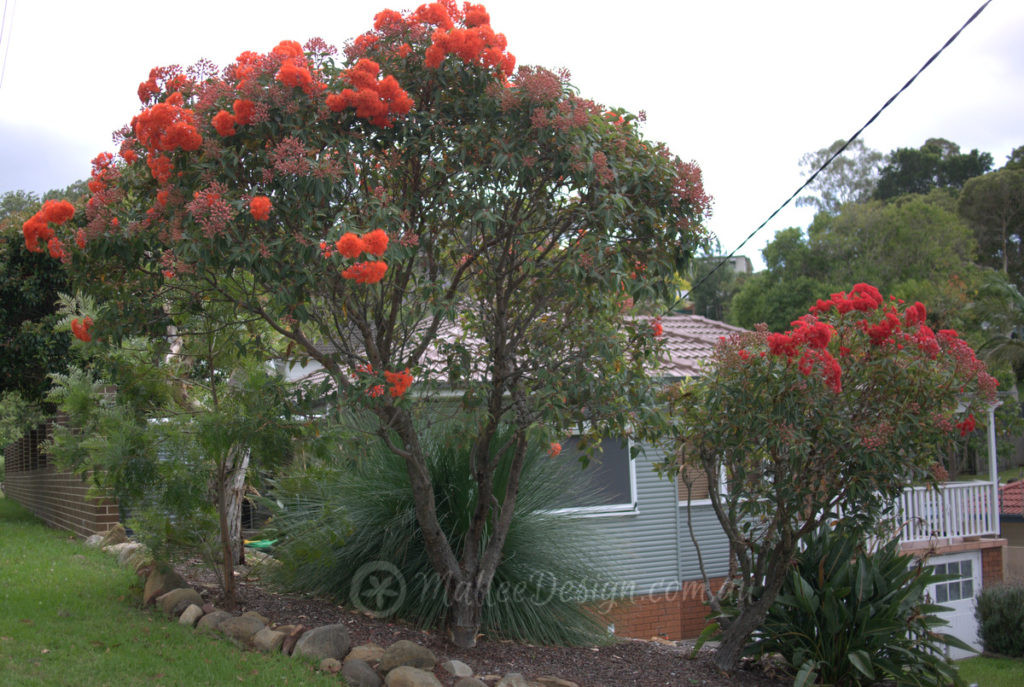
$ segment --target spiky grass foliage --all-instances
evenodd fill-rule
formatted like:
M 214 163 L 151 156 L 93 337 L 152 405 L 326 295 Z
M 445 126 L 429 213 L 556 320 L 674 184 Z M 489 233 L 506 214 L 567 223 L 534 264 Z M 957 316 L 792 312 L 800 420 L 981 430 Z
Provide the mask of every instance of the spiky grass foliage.
M 274 554 L 282 563 L 276 570 L 276 580 L 285 588 L 324 595 L 373 611 L 381 610 L 424 627 L 440 627 L 446 611 L 446 596 L 438 575 L 431 568 L 415 514 L 413 496 L 403 460 L 372 443 L 354 467 L 318 470 L 283 484 L 277 498 L 282 507 L 274 520 L 274 533 L 281 541 Z M 581 469 L 548 458 L 547 446 L 530 446 L 523 470 L 515 514 L 483 613 L 482 629 L 486 634 L 539 644 L 582 645 L 598 643 L 608 637 L 602 624 L 585 604 L 613 597 L 614 583 L 596 559 L 597 541 L 583 520 L 552 512 L 571 494 L 588 490 Z M 469 466 L 469 439 L 450 429 L 433 431 L 427 441 L 439 520 L 454 549 L 460 556 L 475 502 L 475 492 Z M 508 475 L 508 461 L 503 461 L 497 471 L 495 493 L 503 495 Z M 498 436 L 494 447 L 502 445 L 507 436 Z M 367 590 L 373 598 L 357 597 Z M 381 562 L 395 567 L 386 571 Z

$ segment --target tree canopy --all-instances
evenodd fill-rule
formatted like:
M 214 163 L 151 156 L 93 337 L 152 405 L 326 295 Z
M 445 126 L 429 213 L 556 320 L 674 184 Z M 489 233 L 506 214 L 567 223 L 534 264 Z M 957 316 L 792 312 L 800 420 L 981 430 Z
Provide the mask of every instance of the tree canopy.
M 874 199 L 883 200 L 907 194 L 923 194 L 935 188 L 960 189 L 967 180 L 985 173 L 991 169 L 993 162 L 991 154 L 973 149 L 968 153 L 961 153 L 958 145 L 945 139 L 931 137 L 919 148 L 898 148 L 890 153 L 881 171 L 874 194 Z
M 514 68 L 514 59 L 482 6 L 439 1 L 405 14 L 387 10 L 339 56 L 321 39 L 283 42 L 266 54 L 247 52 L 222 71 L 204 61 L 188 69 L 157 67 L 138 88 L 143 110 L 119 133 L 120 150 L 95 158 L 85 225 L 78 229 L 57 204 L 25 223 L 27 245 L 65 260 L 85 277 L 99 304 L 83 334 L 90 338 L 114 339 L 144 330 L 160 336 L 190 310 L 221 302 L 261 321 L 289 344 L 293 357 L 314 359 L 327 371 L 343 404 L 368 412 L 369 426 L 406 465 L 431 563 L 444 581 L 451 605 L 448 626 L 457 643 L 473 644 L 480 612 L 511 519 L 528 435 L 562 436 L 585 419 L 591 434 L 655 431 L 659 424 L 640 421 L 653 407 L 646 367 L 657 359 L 657 331 L 643 315 L 645 306 L 674 295 L 676 280 L 702 236 L 701 223 L 709 208 L 699 169 L 639 134 L 637 117 L 581 98 L 564 75 L 538 67 Z M 477 502 L 461 558 L 456 556 L 440 525 L 413 406 L 438 387 L 455 388 L 476 432 L 472 461 Z M 493 498 L 495 466 L 508 455 L 511 467 L 504 499 Z M 510 426 L 512 439 L 493 456 L 492 440 L 501 426 Z

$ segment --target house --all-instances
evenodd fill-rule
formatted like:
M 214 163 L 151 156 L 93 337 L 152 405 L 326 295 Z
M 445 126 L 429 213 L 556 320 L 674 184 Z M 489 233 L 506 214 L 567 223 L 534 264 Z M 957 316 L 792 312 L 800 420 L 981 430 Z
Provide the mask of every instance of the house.
M 1024 481 L 1018 480 L 999 486 L 999 507 L 1001 534 L 1007 541 L 1005 571 L 1007 580 L 1024 581 Z

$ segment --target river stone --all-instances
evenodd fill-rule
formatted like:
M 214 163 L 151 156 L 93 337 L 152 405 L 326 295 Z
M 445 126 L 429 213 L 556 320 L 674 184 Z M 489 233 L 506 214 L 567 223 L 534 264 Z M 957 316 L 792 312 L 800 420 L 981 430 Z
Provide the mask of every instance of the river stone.
M 257 632 L 252 638 L 252 643 L 255 649 L 266 652 L 280 651 L 282 645 L 286 636 L 283 632 L 273 630 L 268 627 L 264 627 Z
M 215 610 L 204 615 L 199 621 L 196 627 L 197 632 L 212 633 L 219 630 L 221 624 L 225 621 L 233 617 L 229 612 L 221 610 Z
M 134 554 L 144 548 L 142 544 L 135 542 L 129 542 L 120 546 L 118 554 L 118 564 L 123 567 L 131 567 L 129 562 Z
M 293 650 L 293 656 L 304 656 L 320 660 L 327 658 L 334 658 L 341 660 L 348 653 L 351 643 L 347 628 L 341 624 L 334 624 L 320 627 L 307 631 L 300 637 Z
M 94 534 L 87 537 L 84 541 L 84 545 L 90 548 L 99 548 L 100 545 L 103 539 L 104 535 L 100 534 Z
M 341 673 L 349 687 L 381 687 L 382 681 L 380 677 L 366 661 L 357 658 L 353 659 L 346 657 Z
M 128 541 L 126 532 L 124 528 L 120 523 L 117 523 L 105 533 L 100 541 L 100 548 L 116 544 L 124 543 Z
M 342 663 L 338 659 L 332 658 L 325 658 L 319 663 L 319 668 L 322 672 L 330 674 L 338 674 L 342 669 Z
M 388 673 L 384 684 L 388 687 L 443 687 L 442 683 L 438 681 L 436 677 L 430 673 L 414 667 L 404 665 L 395 668 Z
M 544 687 L 579 687 L 578 683 L 551 676 L 544 676 L 536 679 L 536 682 Z
M 148 549 L 144 547 L 139 547 L 130 554 L 124 565 L 138 574 L 144 568 L 153 564 L 153 559 L 152 555 Z
M 455 683 L 454 687 L 487 687 L 487 684 L 480 680 L 474 677 L 465 677 L 460 679 Z
M 473 670 L 464 662 L 455 659 L 451 659 L 442 663 L 441 667 L 449 674 L 456 677 L 469 677 L 473 675 Z
M 104 546 L 100 549 L 105 553 L 115 556 L 119 556 L 122 550 L 139 546 L 136 543 L 127 541 L 119 543 Z
M 529 687 L 527 682 L 523 675 L 518 673 L 508 673 L 497 683 L 496 687 Z
M 243 616 L 233 617 L 225 620 L 220 624 L 218 630 L 230 638 L 237 641 L 241 646 L 247 646 L 251 643 L 253 636 L 266 626 L 260 619 L 252 616 L 242 615 Z
M 178 622 L 181 624 L 191 628 L 195 626 L 199 619 L 203 617 L 204 613 L 201 607 L 195 604 L 191 604 L 180 614 Z
M 146 581 L 143 593 L 143 604 L 147 605 L 153 603 L 157 597 L 175 589 L 187 588 L 188 586 L 184 579 L 167 564 L 162 562 L 155 564 Z
M 242 617 L 251 617 L 257 619 L 265 625 L 269 625 L 270 623 L 269 619 L 261 614 L 255 611 L 249 611 L 241 614 Z
M 369 643 L 353 647 L 345 658 L 346 661 L 351 660 L 360 660 L 369 663 L 378 663 L 384 652 L 384 648 L 374 643 Z
M 203 602 L 202 597 L 194 590 L 190 588 L 183 588 L 179 589 L 174 589 L 156 598 L 156 603 L 165 614 L 176 617 L 180 615 L 188 606 L 193 605 L 201 606 Z
M 432 670 L 436 663 L 436 657 L 429 649 L 408 640 L 399 640 L 388 647 L 384 652 L 379 661 L 378 668 L 381 672 L 386 673 L 399 666 L 409 666 L 421 669 Z

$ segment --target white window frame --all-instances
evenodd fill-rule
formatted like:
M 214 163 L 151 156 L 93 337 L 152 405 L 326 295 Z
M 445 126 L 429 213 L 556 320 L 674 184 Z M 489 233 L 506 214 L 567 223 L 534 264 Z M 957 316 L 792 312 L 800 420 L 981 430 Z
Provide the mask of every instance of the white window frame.
M 626 458 L 628 462 L 630 491 L 631 501 L 620 503 L 592 506 L 578 506 L 554 509 L 547 512 L 554 514 L 581 517 L 612 517 L 626 515 L 631 515 L 639 513 L 636 468 L 636 459 L 632 457 L 632 439 L 627 436 L 622 438 L 626 446 Z

